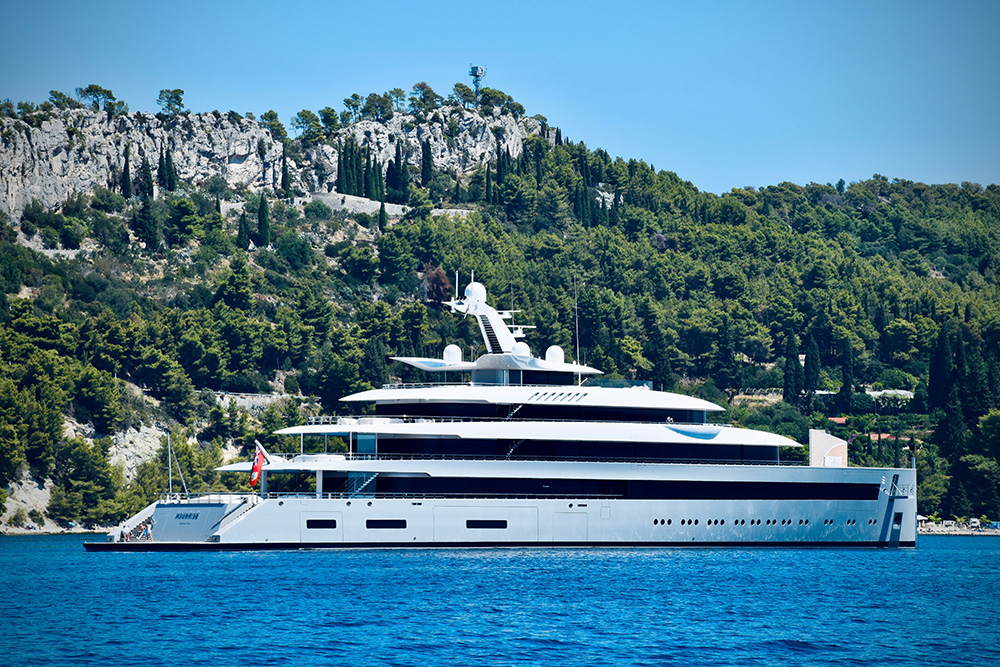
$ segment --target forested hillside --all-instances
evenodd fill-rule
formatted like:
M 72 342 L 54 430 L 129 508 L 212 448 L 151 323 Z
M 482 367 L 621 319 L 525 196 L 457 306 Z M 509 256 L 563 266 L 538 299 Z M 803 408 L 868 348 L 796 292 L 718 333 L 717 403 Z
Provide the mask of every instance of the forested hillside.
M 920 513 L 1000 518 L 1000 186 L 930 185 L 876 175 L 863 182 L 749 187 L 718 195 L 702 192 L 676 174 L 573 141 L 499 91 L 486 89 L 478 109 L 461 83 L 446 100 L 422 82 L 407 96 L 400 90 L 345 99 L 344 110 L 301 111 L 293 122 L 300 136 L 291 139 L 275 114 L 254 119 L 281 149 L 272 183 L 236 183 L 217 174 L 185 179 L 164 159 L 120 170 L 103 185 L 51 207 L 32 202 L 0 228 L 0 489 L 26 469 L 57 484 L 47 514 L 55 522 L 109 523 L 134 510 L 165 485 L 165 452 L 128 479 L 108 461 L 109 436 L 154 421 L 171 425 L 191 490 L 246 484 L 214 473 L 226 446 L 247 449 L 256 437 L 280 449 L 270 432 L 317 412 L 340 413 L 339 396 L 394 379 L 420 380 L 415 370 L 388 361 L 388 355 L 438 355 L 449 342 L 472 354 L 483 352 L 478 329 L 435 305 L 452 293 L 455 270 L 484 282 L 495 304 L 520 308 L 535 352 L 555 343 L 577 356 L 574 322 L 579 319 L 579 357 L 613 377 L 651 380 L 656 387 L 701 395 L 728 407 L 724 420 L 777 431 L 805 442 L 808 427 L 825 428 L 849 440 L 852 463 L 905 466 L 916 451 L 920 476 Z M 56 92 L 47 104 L 2 104 L 7 123 L 40 126 L 39 114 L 82 113 L 68 107 L 85 105 Z M 332 192 L 400 204 L 405 214 L 353 213 L 312 195 Z M 253 415 L 220 392 L 285 393 L 284 399 Z M 92 426 L 94 440 L 64 437 L 64 417 Z M 184 119 L 180 91 L 165 91 L 164 112 Z M 115 100 L 84 98 L 105 114 L 127 114 Z M 784 400 L 766 405 L 733 399 L 778 391 Z M 865 389 L 911 389 L 914 399 L 866 393 Z M 464 214 L 434 216 L 434 208 L 466 209 Z M 844 426 L 827 419 L 847 415 Z

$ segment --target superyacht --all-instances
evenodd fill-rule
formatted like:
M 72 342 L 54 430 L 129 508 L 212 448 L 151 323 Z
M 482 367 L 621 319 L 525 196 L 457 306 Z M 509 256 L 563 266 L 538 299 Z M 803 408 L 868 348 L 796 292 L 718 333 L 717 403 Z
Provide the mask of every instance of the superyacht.
M 374 406 L 374 414 L 316 418 L 276 434 L 298 438 L 297 452 L 270 453 L 258 444 L 253 460 L 219 467 L 219 471 L 249 474 L 261 492 L 200 495 L 167 494 L 113 530 L 104 542 L 86 542 L 87 550 L 226 550 L 319 548 L 780 546 L 913 547 L 916 543 L 916 469 L 847 467 L 847 443 L 818 430 L 810 432 L 809 465 L 781 460 L 781 449 L 802 446 L 784 436 L 708 422 L 708 415 L 723 409 L 700 398 L 653 390 L 648 385 L 610 386 L 597 380 L 600 370 L 565 360 L 564 350 L 554 345 L 539 359 L 522 340 L 525 327 L 511 324 L 514 311 L 499 311 L 488 304 L 485 286 L 474 281 L 445 306 L 478 322 L 486 354 L 466 361 L 457 345 L 446 346 L 441 358 L 393 357 L 398 361 L 454 381 L 431 384 L 393 384 L 343 397 L 346 404 Z M 336 441 L 347 451 L 330 452 Z

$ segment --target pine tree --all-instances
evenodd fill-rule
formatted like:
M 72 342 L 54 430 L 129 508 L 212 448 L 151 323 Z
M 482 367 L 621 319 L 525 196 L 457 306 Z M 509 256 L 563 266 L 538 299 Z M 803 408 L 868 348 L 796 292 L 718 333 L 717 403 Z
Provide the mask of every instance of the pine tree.
M 269 213 L 266 195 L 261 192 L 257 214 L 258 222 L 258 243 L 260 247 L 266 247 L 270 245 L 271 241 L 271 237 Z
M 429 140 L 425 140 L 421 145 L 421 187 L 427 187 L 432 179 L 433 163 Z
M 128 199 L 132 197 L 132 182 L 130 172 L 130 147 L 127 143 L 125 150 L 124 157 L 124 163 L 121 180 L 121 192 L 124 198 Z

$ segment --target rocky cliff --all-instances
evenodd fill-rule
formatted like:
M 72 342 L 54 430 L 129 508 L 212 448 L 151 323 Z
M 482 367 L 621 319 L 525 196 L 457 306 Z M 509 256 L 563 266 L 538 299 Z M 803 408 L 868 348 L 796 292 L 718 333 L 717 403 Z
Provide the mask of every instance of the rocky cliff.
M 106 113 L 87 110 L 68 110 L 54 113 L 35 128 L 20 120 L 7 118 L 0 121 L 0 209 L 17 218 L 25 205 L 36 199 L 46 207 L 57 206 L 75 192 L 90 192 L 99 186 L 108 187 L 123 170 L 126 145 L 130 146 L 130 172 L 135 179 L 144 156 L 155 172 L 161 149 L 169 148 L 179 177 L 185 181 L 197 183 L 214 174 L 220 174 L 232 185 L 243 183 L 250 187 L 273 186 L 280 177 L 282 146 L 258 123 L 235 114 L 188 114 L 172 118 L 140 113 L 111 117 Z
M 16 118 L 0 118 L 0 209 L 16 220 L 26 204 L 36 199 L 48 209 L 59 205 L 75 192 L 91 192 L 98 187 L 117 189 L 117 181 L 123 169 L 126 145 L 130 147 L 130 172 L 135 179 L 144 156 L 155 172 L 161 150 L 169 148 L 180 179 L 196 184 L 213 175 L 221 175 L 233 187 L 242 185 L 252 190 L 276 187 L 280 181 L 282 147 L 259 122 L 231 113 L 183 114 L 173 118 L 137 112 L 113 117 L 106 113 L 80 109 L 52 112 L 46 120 L 31 125 Z M 395 156 L 396 143 L 401 141 L 408 163 L 419 166 L 422 142 L 429 140 L 436 169 L 465 174 L 504 149 L 517 157 L 527 136 L 544 131 L 539 120 L 498 114 L 485 115 L 458 107 L 443 107 L 423 118 L 398 113 L 386 122 L 362 121 L 342 129 L 327 143 L 305 148 L 305 165 L 288 164 L 294 182 L 305 191 L 332 192 L 337 178 L 337 145 L 350 135 L 362 146 L 370 145 L 384 167 Z

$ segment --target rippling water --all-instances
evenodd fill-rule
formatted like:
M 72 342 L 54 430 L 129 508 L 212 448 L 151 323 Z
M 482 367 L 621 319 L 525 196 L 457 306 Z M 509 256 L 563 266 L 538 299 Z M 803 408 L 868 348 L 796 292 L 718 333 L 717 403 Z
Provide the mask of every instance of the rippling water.
M 5 598 L 0 665 L 13 665 L 348 665 L 1000 665 L 1000 538 L 934 536 L 921 538 L 918 550 L 595 549 L 254 552 L 238 553 L 84 553 L 80 536 L 0 537 L 0 586 Z

